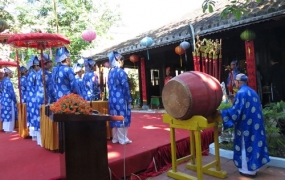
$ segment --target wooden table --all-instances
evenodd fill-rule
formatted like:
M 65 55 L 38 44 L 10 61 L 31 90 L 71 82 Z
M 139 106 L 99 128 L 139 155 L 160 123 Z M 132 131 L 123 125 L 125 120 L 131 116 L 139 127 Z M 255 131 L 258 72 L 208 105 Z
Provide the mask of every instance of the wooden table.
M 41 107 L 41 111 L 40 115 L 41 115 L 40 121 L 42 146 L 43 147 L 50 150 L 57 150 L 59 146 L 58 141 L 58 124 L 59 123 L 55 122 L 45 115 L 45 105 L 42 105 Z M 91 103 L 93 111 L 94 110 L 96 110 L 100 112 L 100 114 L 108 114 L 108 101 L 94 101 Z M 107 135 L 107 139 L 111 139 L 112 137 L 112 131 L 109 124 L 109 121 L 107 121 L 106 124 Z
M 100 114 L 107 114 L 109 113 L 108 110 L 109 112 L 108 107 L 108 101 L 92 101 L 91 105 L 93 110 L 95 110 L 99 111 Z M 110 127 L 109 121 L 106 122 L 107 134 L 107 138 L 110 139 L 112 138 L 112 129 Z

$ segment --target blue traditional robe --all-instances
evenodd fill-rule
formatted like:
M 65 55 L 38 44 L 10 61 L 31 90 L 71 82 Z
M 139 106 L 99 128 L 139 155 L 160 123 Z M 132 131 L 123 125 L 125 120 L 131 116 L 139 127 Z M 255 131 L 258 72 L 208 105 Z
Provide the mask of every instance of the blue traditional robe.
M 1 100 L 1 106 L 2 108 L 1 113 L 1 117 L 3 122 L 10 122 L 12 119 L 12 106 L 14 106 L 15 118 L 16 120 L 17 118 L 17 109 L 16 104 L 17 102 L 16 97 L 13 86 L 12 81 L 11 83 L 10 78 L 6 77 L 3 80 L 2 84 L 3 88 Z
M 110 115 L 117 115 L 124 116 L 124 126 L 122 121 L 111 121 L 110 124 L 111 128 L 116 127 L 121 128 L 119 127 L 129 127 L 131 122 L 131 106 L 130 102 L 132 102 L 129 86 L 127 73 L 122 69 L 118 67 L 115 67 L 110 70 L 108 78 L 109 98 L 109 111 Z
M 36 72 L 36 91 L 37 99 L 38 107 L 41 108 L 39 107 L 45 103 L 44 100 L 44 91 L 43 82 L 42 73 L 42 69 L 40 69 L 40 70 Z
M 3 87 L 3 80 L 0 80 L 0 101 L 2 99 Z
M 238 67 L 235 67 L 234 69 L 229 72 L 227 80 L 227 85 L 228 89 L 232 94 L 233 92 L 233 88 L 237 87 L 236 86 L 234 82 L 236 75 L 240 73 L 238 69 Z
M 234 146 L 234 158 L 233 156 L 234 163 L 238 168 L 242 168 L 242 163 L 241 159 L 242 153 L 242 138 L 244 138 L 246 154 L 246 158 L 248 159 L 247 166 L 249 171 L 254 171 L 258 169 L 270 161 L 269 159 L 264 122 L 262 111 L 262 108 L 259 97 L 255 91 L 246 85 L 242 85 L 240 89 L 236 94 L 236 97 L 232 108 L 226 109 L 221 111 L 223 120 L 224 129 L 234 126 L 235 131 Z
M 27 100 L 27 121 L 28 127 L 33 128 L 33 130 L 37 131 L 39 127 L 40 115 L 40 111 L 36 94 L 37 94 L 36 89 L 37 91 L 37 74 L 32 68 L 29 72 L 27 79 L 27 89 L 28 93 Z M 32 135 L 33 137 L 33 134 Z
M 21 76 L 20 81 L 20 85 L 21 93 L 22 103 L 26 103 L 27 95 L 28 97 L 27 84 L 27 76 Z
M 54 88 L 54 84 L 52 76 L 52 73 L 50 71 L 46 70 L 44 71 L 45 75 L 46 91 L 46 100 L 48 103 L 52 103 L 56 101 L 55 91 Z
M 88 72 L 86 72 L 83 78 L 83 82 L 85 86 L 85 90 L 86 94 L 84 99 L 88 101 L 95 100 L 99 100 L 100 98 L 100 88 L 98 86 L 98 76 L 92 71 Z
M 77 74 L 75 77 L 78 88 L 78 94 L 83 98 L 87 97 L 86 96 L 86 92 L 83 80 L 83 78 L 80 78 Z
M 59 65 L 56 69 L 55 67 L 54 77 L 56 97 L 56 100 L 60 99 L 63 96 L 72 93 L 77 93 L 78 91 L 78 89 L 75 78 L 75 75 L 73 71 L 69 66 L 65 65 Z

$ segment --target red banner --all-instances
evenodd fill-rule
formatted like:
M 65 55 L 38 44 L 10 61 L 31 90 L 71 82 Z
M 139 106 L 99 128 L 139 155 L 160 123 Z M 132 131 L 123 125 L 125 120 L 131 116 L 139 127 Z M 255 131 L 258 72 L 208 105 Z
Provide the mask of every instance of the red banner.
M 141 77 L 142 87 L 141 85 L 142 89 L 142 97 L 143 101 L 147 101 L 146 85 L 146 81 L 145 70 L 145 59 L 143 58 L 140 59 L 141 67 Z
M 247 72 L 248 78 L 248 86 L 257 91 L 256 70 L 255 58 L 254 45 L 253 41 L 245 41 L 245 45 L 246 59 Z

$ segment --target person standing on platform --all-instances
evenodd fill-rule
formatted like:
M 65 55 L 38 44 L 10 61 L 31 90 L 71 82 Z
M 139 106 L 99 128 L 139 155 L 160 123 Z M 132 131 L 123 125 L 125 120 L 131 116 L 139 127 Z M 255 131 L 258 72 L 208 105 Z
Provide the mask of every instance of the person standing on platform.
M 164 82 L 165 85 L 170 79 L 172 79 L 170 67 L 167 67 L 166 70 L 166 76 Z
M 21 73 L 20 81 L 20 85 L 21 93 L 22 103 L 26 103 L 27 95 L 28 97 L 27 86 L 27 79 L 28 71 L 26 67 L 22 66 L 20 68 L 20 75 Z
M 128 76 L 126 72 L 121 68 L 124 64 L 123 56 L 117 52 L 110 52 L 108 56 L 110 64 L 110 70 L 108 76 L 109 101 L 109 115 L 117 115 L 124 116 L 124 121 L 110 121 L 110 125 L 112 129 L 113 136 L 112 143 L 118 143 L 122 144 L 133 143 L 128 137 L 128 129 L 131 123 L 131 111 L 132 101 L 129 84 L 128 83 Z
M 227 86 L 229 94 L 229 96 L 234 95 L 236 90 L 237 90 L 235 83 L 235 79 L 236 75 L 240 73 L 238 69 L 238 62 L 239 61 L 235 60 L 230 63 L 229 72 L 227 80 Z
M 284 74 L 284 70 L 282 67 L 282 66 L 275 57 L 272 57 L 270 63 L 271 61 L 271 66 L 269 70 L 269 74 L 268 83 L 270 85 L 271 89 L 271 98 L 272 102 L 280 102 L 281 100 L 283 101 L 285 100 L 284 96 L 285 96 L 284 86 L 285 80 Z
M 262 107 L 259 96 L 254 90 L 247 86 L 248 77 L 244 74 L 238 74 L 235 78 L 235 84 L 238 89 L 234 102 L 232 107 L 221 111 L 223 121 L 223 125 L 224 129 L 230 128 L 234 126 L 234 155 L 233 159 L 234 163 L 239 169 L 241 175 L 253 178 L 256 177 L 258 169 L 270 161 L 268 153 L 268 150 L 266 138 L 264 121 L 262 111 Z
M 76 93 L 77 95 L 78 89 L 77 91 L 78 88 L 76 84 L 75 75 L 71 67 L 70 66 L 71 61 L 70 58 L 70 54 L 66 47 L 61 47 L 56 50 L 56 60 L 55 60 L 58 64 L 58 65 L 54 70 L 54 76 L 53 74 L 54 79 L 56 96 L 56 101 L 62 97 L 63 96 L 72 93 Z
M 10 79 L 11 78 L 13 77 L 13 72 L 8 68 L 4 68 L 5 75 L 4 76 L 3 85 L 3 89 L 1 101 L 1 108 L 2 106 L 1 112 L 1 116 L 3 124 L 3 130 L 8 133 L 9 132 L 15 132 L 14 129 L 15 125 L 15 121 L 17 118 L 17 109 L 16 105 L 17 103 L 16 96 L 14 90 L 13 85 Z
M 27 93 L 28 93 L 26 101 L 27 107 L 27 125 L 29 128 L 29 136 L 31 136 L 33 141 L 37 141 L 37 135 L 39 134 L 38 129 L 39 129 L 40 115 L 39 107 L 37 98 L 36 93 L 37 95 L 37 73 L 40 69 L 40 62 L 37 56 L 31 56 L 29 61 L 27 67 L 29 70 L 27 78 Z
M 85 98 L 86 95 L 85 88 L 83 81 L 83 70 L 80 64 L 78 63 L 76 64 L 74 64 L 73 68 L 74 74 L 75 72 L 75 77 L 78 88 L 78 92 L 79 90 L 78 94 L 83 98 Z
M 44 66 L 45 83 L 46 97 L 46 103 L 49 104 L 50 104 L 56 101 L 55 93 L 54 88 L 54 83 L 52 78 L 52 74 L 50 70 L 52 69 L 52 61 L 49 55 L 47 54 L 43 54 Z
M 85 89 L 86 95 L 84 99 L 88 101 L 96 101 L 100 99 L 100 92 L 101 92 L 99 87 L 98 78 L 97 74 L 94 72 L 96 69 L 96 64 L 94 60 L 90 59 L 86 59 L 84 60 L 85 70 L 85 74 L 83 80 L 83 84 L 85 85 Z

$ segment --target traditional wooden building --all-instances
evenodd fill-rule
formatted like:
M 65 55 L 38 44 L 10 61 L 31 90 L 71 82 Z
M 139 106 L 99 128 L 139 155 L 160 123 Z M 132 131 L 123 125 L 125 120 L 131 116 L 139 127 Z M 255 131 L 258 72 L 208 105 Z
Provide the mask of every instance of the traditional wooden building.
M 270 65 L 270 58 L 274 56 L 278 58 L 283 66 L 285 65 L 285 9 L 285 1 L 281 0 L 265 0 L 260 3 L 252 2 L 246 5 L 249 12 L 238 21 L 233 15 L 225 19 L 220 16 L 221 11 L 229 1 L 227 0 L 221 0 L 216 4 L 214 13 L 203 13 L 201 9 L 191 12 L 183 17 L 179 22 L 168 24 L 158 29 L 152 30 L 143 34 L 102 51 L 99 56 L 94 55 L 93 57 L 98 64 L 103 64 L 108 60 L 107 53 L 114 50 L 124 55 L 126 60 L 124 64 L 128 67 L 134 67 L 134 64 L 128 60 L 130 56 L 134 54 L 139 56 L 138 67 L 142 100 L 146 100 L 148 104 L 152 96 L 160 96 L 164 85 L 164 79 L 166 75 L 165 68 L 170 67 L 173 76 L 177 75 L 185 71 L 194 70 L 194 65 L 192 53 L 193 46 L 186 50 L 186 55 L 179 56 L 175 51 L 175 47 L 179 46 L 182 41 L 188 41 L 192 45 L 196 39 L 191 33 L 190 24 L 194 27 L 195 36 L 199 35 L 201 39 L 221 40 L 222 63 L 223 67 L 220 71 L 221 77 L 220 81 L 226 81 L 228 72 L 224 71 L 224 66 L 228 65 L 233 60 L 238 60 L 241 71 L 246 72 L 246 58 L 250 50 L 254 50 L 254 62 L 255 66 L 252 74 L 256 75 L 256 69 L 258 69 L 262 75 L 262 86 L 267 85 L 268 69 Z M 240 38 L 241 33 L 247 29 L 250 29 L 256 36 L 253 42 L 253 49 L 251 49 L 251 46 L 246 48 L 246 42 Z M 153 44 L 147 47 L 140 44 L 140 42 L 146 35 L 152 38 Z M 182 58 L 182 66 L 179 59 Z M 143 91 L 146 91 L 144 95 Z

